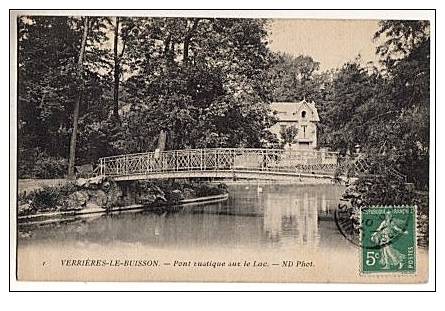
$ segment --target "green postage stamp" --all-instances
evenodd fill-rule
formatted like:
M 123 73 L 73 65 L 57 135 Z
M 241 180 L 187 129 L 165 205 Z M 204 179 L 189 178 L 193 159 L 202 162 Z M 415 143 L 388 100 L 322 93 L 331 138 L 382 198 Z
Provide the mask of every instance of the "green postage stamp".
M 371 206 L 361 210 L 361 257 L 361 272 L 366 274 L 377 273 L 416 273 L 416 206 Z

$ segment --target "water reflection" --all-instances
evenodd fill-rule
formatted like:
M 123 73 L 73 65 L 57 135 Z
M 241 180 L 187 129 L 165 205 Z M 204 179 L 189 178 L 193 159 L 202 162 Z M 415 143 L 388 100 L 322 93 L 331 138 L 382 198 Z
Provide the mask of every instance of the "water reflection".
M 282 185 L 280 186 L 271 186 L 265 191 L 258 193 L 257 207 L 259 212 L 263 213 L 263 230 L 269 242 L 275 245 L 288 246 L 304 245 L 316 248 L 320 242 L 320 230 L 325 231 L 326 227 L 332 228 L 333 214 L 343 189 L 344 188 L 330 185 L 308 186 L 300 186 Z M 235 205 L 244 205 L 242 195 L 238 194 L 234 200 Z M 319 221 L 325 221 L 329 223 L 327 227 Z
M 295 185 L 250 185 L 234 185 L 229 187 L 230 197 L 227 202 L 185 208 L 175 213 L 130 212 L 91 218 L 76 219 L 72 222 L 41 226 L 25 227 L 21 228 L 22 237 L 19 241 L 19 246 L 39 244 L 51 244 L 55 245 L 71 243 L 81 247 L 88 245 L 103 245 L 121 243 L 136 243 L 140 246 L 162 248 L 205 247 L 247 248 L 282 247 L 294 247 L 305 246 L 317 248 L 337 243 L 341 238 L 333 221 L 333 213 L 343 190 L 342 186 L 328 185 L 307 186 Z
M 313 247 L 318 247 L 320 240 L 320 226 L 323 230 L 323 225 L 320 221 L 332 221 L 334 210 L 338 203 L 338 199 L 339 191 L 324 187 L 324 189 L 309 187 L 305 187 L 297 190 L 284 192 L 270 192 L 265 195 L 264 206 L 264 229 L 270 239 L 275 242 L 281 242 L 281 244 L 306 245 Z M 328 191 L 329 198 L 325 195 Z

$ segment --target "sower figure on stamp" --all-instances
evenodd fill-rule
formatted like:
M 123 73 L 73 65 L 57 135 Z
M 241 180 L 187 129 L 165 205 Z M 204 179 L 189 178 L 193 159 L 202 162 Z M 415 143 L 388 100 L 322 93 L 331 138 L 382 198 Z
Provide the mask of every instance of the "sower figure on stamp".
M 381 223 L 377 229 L 375 233 L 372 233 L 371 240 L 382 247 L 381 250 L 381 256 L 380 263 L 383 267 L 383 269 L 390 269 L 391 266 L 398 266 L 398 270 L 402 269 L 404 262 L 406 256 L 400 252 L 395 248 L 391 244 L 391 240 L 393 240 L 395 236 L 402 234 L 407 234 L 407 232 L 400 227 L 397 219 L 394 219 L 391 211 L 387 211 L 385 215 L 385 219 Z

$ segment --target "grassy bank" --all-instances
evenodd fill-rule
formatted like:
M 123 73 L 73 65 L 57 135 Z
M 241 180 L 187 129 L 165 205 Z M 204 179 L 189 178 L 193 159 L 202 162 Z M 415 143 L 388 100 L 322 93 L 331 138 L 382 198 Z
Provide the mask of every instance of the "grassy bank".
M 41 189 L 45 186 L 61 186 L 69 182 L 69 180 L 61 178 L 62 179 L 19 179 L 18 182 L 18 192 L 19 194 L 28 193 L 32 192 L 36 190 Z

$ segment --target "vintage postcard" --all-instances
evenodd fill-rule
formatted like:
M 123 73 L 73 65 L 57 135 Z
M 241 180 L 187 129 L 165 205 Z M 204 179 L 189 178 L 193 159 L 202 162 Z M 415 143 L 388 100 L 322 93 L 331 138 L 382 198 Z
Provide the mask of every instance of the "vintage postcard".
M 174 11 L 11 11 L 11 78 L 12 144 L 11 231 L 17 281 L 116 281 L 376 283 L 425 283 L 429 281 L 430 223 L 436 212 L 431 200 L 430 159 L 433 105 L 430 72 L 436 61 L 432 52 L 434 15 L 410 13 L 412 17 L 386 19 L 376 14 L 371 18 L 340 18 L 306 18 L 281 11 L 253 12 Z

